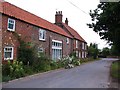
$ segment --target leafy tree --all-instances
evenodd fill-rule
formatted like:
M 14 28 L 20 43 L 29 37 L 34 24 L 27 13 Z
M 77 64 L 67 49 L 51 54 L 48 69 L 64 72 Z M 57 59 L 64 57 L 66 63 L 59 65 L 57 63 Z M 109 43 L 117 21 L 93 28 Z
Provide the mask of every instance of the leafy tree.
M 98 45 L 95 43 L 90 43 L 90 46 L 88 48 L 88 56 L 93 57 L 95 60 L 97 57 L 99 52 Z
M 113 56 L 119 55 L 119 54 L 114 45 L 113 45 L 110 50 L 110 55 Z
M 100 35 L 101 39 L 103 39 L 107 40 L 110 45 L 114 45 L 115 50 L 119 51 L 117 52 L 120 53 L 120 2 L 116 3 L 110 2 L 106 2 L 108 3 L 100 3 L 97 7 L 97 9 L 93 10 L 94 11 L 90 10 L 90 14 L 92 22 L 91 24 L 86 24 L 90 27 L 88 28 L 93 28 L 93 32 L 94 31 Z
M 102 55 L 105 56 L 109 56 L 110 54 L 110 49 L 107 47 L 106 47 L 102 49 Z

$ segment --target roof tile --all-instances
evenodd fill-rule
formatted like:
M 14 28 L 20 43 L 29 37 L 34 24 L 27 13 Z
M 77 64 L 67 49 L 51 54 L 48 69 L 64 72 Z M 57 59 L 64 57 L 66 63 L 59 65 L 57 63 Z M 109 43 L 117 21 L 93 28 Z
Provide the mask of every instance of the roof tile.
M 0 12 L 5 14 L 16 18 L 24 21 L 32 24 L 38 26 L 49 30 L 53 32 L 55 32 L 62 35 L 72 38 L 71 36 L 62 29 L 56 25 L 53 24 L 49 22 L 48 21 L 41 18 L 31 13 L 29 13 L 29 12 L 22 9 L 11 4 L 7 2 L 4 2 L 2 3 L 3 7 L 3 12 L 0 8 Z
M 81 41 L 86 42 L 75 30 L 66 24 L 64 23 L 62 23 L 66 29 L 70 32 L 70 34 L 74 36 L 74 38 L 75 38 Z

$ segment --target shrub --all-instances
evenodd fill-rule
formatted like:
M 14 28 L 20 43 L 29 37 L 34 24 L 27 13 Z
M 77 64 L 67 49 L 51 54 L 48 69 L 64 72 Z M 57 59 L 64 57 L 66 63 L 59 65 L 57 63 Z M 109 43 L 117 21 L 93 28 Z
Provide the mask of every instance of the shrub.
M 69 67 L 69 65 L 72 66 L 74 66 L 76 58 L 76 57 L 73 56 L 69 57 L 71 56 L 67 56 L 63 58 L 62 57 L 62 62 L 64 67 L 67 68 L 65 67 Z
M 37 58 L 34 62 L 34 65 L 33 66 L 35 71 L 39 72 L 40 71 L 46 71 L 51 70 L 50 63 L 51 60 L 43 53 L 39 53 L 39 55 L 38 60 Z
M 64 64 L 62 60 L 59 60 L 57 63 L 57 68 L 61 68 L 64 67 Z
M 27 43 L 23 41 L 20 42 L 20 47 L 18 49 L 18 60 L 23 62 L 24 65 L 28 65 L 26 64 L 32 65 L 35 58 L 36 58 L 35 47 L 32 46 L 32 43 L 28 42 Z
M 116 61 L 114 61 L 111 66 L 111 76 L 115 79 L 116 79 L 120 80 L 120 66 L 119 68 L 120 64 L 120 60 Z
M 70 57 L 78 58 L 76 56 L 76 52 L 72 52 L 69 56 Z
M 25 75 L 30 75 L 34 73 L 35 72 L 36 72 L 33 68 L 32 66 L 26 65 L 25 64 L 24 69 Z
M 23 63 L 21 62 L 16 61 L 18 60 L 14 60 L 12 64 L 9 60 L 7 64 L 3 65 L 3 69 L 2 67 L 3 72 L 3 76 L 13 78 L 18 78 L 24 76 L 25 72 L 24 74 Z
M 6 82 L 12 79 L 10 76 L 2 76 L 2 81 L 5 82 Z
M 74 60 L 73 64 L 76 66 L 80 66 L 80 61 L 78 60 Z
M 8 76 L 10 74 L 10 70 L 8 62 L 7 64 L 3 64 L 2 67 L 2 75 L 4 76 Z
M 52 60 L 50 64 L 52 70 L 55 69 L 59 68 L 58 67 L 58 63 Z

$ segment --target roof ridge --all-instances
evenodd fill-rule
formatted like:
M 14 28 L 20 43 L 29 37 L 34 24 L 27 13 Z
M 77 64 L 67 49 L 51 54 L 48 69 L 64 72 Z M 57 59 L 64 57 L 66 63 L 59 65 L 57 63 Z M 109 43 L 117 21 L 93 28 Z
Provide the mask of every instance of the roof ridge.
M 86 42 L 76 30 L 75 30 L 70 26 L 64 23 L 62 23 L 68 30 L 76 39 Z M 73 35 L 76 33 L 78 35 Z M 74 34 L 74 32 L 75 32 L 75 33 Z M 79 37 L 78 38 L 78 36 L 79 36 Z

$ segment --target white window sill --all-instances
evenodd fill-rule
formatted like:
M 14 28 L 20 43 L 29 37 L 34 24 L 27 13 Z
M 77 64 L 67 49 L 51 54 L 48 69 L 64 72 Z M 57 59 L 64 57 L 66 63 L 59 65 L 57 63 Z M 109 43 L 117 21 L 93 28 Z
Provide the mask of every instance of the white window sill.
M 13 29 L 9 29 L 9 28 L 7 30 L 12 32 L 16 31 Z
M 41 41 L 47 41 L 44 39 L 38 39 Z
M 4 58 L 4 60 L 13 60 L 13 58 Z

